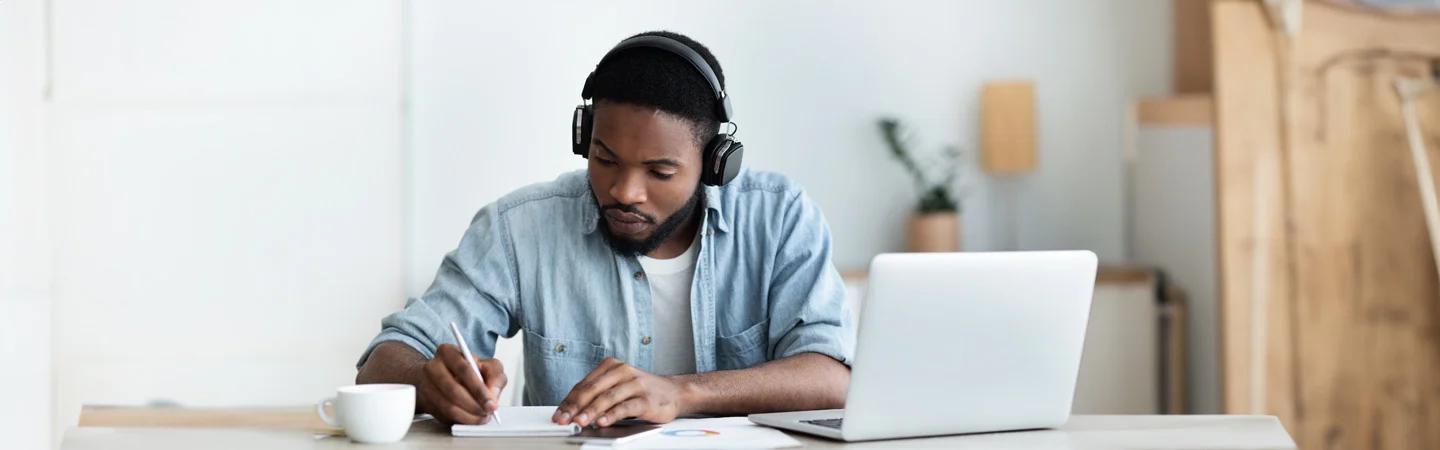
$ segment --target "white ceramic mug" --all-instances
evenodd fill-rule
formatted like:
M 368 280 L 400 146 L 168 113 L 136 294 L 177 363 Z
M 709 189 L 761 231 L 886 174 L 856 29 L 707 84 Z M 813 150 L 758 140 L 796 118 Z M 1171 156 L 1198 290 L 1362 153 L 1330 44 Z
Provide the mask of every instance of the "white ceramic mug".
M 322 400 L 317 406 L 318 414 L 328 425 L 343 429 L 352 440 L 364 443 L 389 443 L 399 441 L 406 435 L 414 417 L 416 394 L 414 386 L 403 384 L 364 384 L 338 388 L 336 396 Z M 328 415 L 326 405 L 333 405 L 335 416 Z

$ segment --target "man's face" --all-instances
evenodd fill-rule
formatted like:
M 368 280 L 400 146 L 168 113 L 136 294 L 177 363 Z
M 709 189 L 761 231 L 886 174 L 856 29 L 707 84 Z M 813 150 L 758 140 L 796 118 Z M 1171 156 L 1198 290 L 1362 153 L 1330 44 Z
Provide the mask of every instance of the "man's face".
M 588 168 L 593 194 L 601 212 L 600 223 L 612 248 L 623 254 L 645 254 L 654 250 L 689 218 L 701 198 L 700 179 L 702 169 L 701 150 L 695 140 L 691 125 L 681 118 L 653 109 L 623 103 L 601 102 L 596 107 Z

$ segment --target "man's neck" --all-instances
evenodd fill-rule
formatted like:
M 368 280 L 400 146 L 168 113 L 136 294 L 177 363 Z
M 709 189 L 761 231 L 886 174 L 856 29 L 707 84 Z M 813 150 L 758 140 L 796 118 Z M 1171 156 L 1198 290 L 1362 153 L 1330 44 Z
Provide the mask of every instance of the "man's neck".
M 703 209 L 697 207 L 682 226 L 668 237 L 659 247 L 644 256 L 654 259 L 672 259 L 684 253 L 695 239 Z

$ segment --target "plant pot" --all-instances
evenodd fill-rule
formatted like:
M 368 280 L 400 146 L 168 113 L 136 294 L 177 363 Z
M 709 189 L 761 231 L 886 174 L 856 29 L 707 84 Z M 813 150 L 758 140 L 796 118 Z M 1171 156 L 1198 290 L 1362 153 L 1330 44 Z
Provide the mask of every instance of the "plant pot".
M 959 252 L 959 213 L 929 213 L 912 215 L 909 220 L 906 238 L 906 251 L 911 252 Z

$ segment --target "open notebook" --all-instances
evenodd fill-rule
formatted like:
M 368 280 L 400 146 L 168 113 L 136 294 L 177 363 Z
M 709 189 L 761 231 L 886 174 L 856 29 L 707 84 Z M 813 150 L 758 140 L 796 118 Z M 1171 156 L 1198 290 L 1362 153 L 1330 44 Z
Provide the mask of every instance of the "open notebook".
M 540 406 L 538 407 L 501 407 L 497 412 L 501 420 L 498 425 L 495 421 L 482 425 L 467 425 L 457 424 L 452 426 L 452 436 L 459 437 L 566 437 L 580 432 L 581 428 L 576 424 L 564 425 L 556 425 L 550 420 L 556 408 L 552 406 Z

